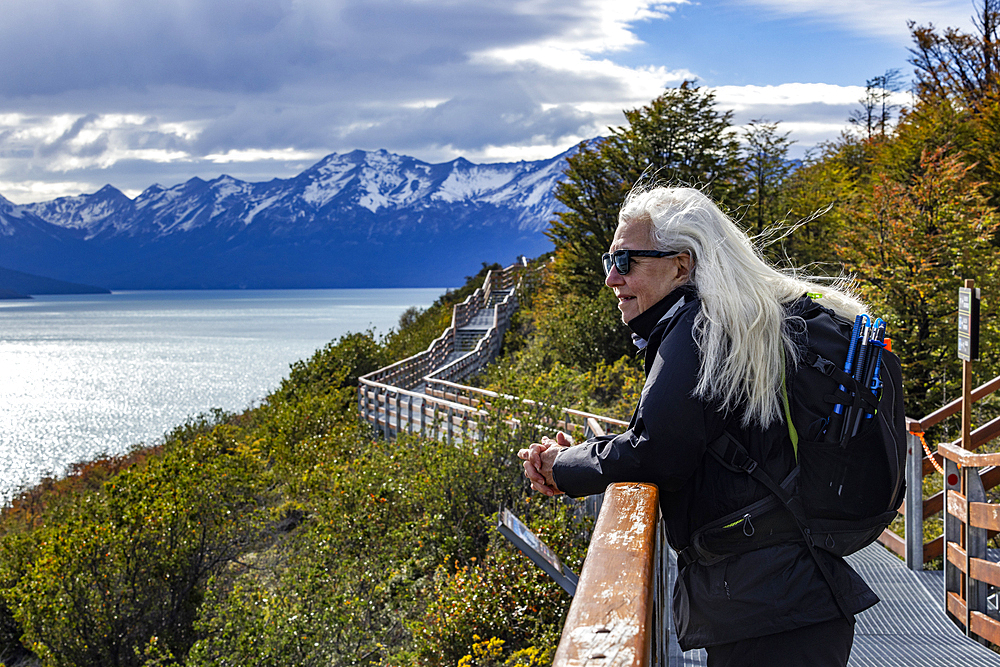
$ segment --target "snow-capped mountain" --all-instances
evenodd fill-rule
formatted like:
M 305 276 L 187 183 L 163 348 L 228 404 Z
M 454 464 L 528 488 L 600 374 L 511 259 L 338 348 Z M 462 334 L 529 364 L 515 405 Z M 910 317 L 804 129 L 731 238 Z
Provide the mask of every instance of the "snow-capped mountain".
M 438 165 L 382 151 L 330 155 L 293 178 L 250 183 L 224 175 L 210 181 L 195 178 L 167 189 L 154 184 L 132 200 L 109 184 L 95 193 L 18 207 L 0 196 L 0 266 L 55 278 L 125 289 L 209 287 L 346 287 L 459 284 L 464 276 L 476 271 L 482 261 L 510 263 L 520 254 L 535 256 L 551 247 L 543 232 L 560 206 L 553 195 L 570 152 L 543 161 L 476 165 L 462 158 Z

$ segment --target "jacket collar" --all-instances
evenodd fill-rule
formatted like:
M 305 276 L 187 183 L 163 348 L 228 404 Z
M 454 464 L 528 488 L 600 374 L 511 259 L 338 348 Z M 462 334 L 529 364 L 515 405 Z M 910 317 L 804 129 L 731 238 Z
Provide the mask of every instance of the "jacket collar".
M 672 317 L 684 304 L 694 299 L 696 295 L 696 290 L 692 285 L 686 284 L 678 287 L 660 301 L 655 304 L 629 321 L 627 325 L 632 331 L 633 341 L 640 350 L 645 348 L 648 340 L 657 324 Z

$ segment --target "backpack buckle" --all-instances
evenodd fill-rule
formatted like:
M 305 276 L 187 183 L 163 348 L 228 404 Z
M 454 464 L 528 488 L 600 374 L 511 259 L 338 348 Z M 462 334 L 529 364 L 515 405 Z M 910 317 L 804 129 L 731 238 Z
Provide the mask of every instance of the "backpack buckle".
M 733 454 L 729 457 L 730 463 L 736 468 L 743 472 L 750 474 L 756 469 L 758 465 L 757 461 L 750 457 L 746 451 L 742 447 L 734 448 Z
M 831 361 L 821 356 L 815 355 L 816 357 L 814 361 L 812 361 L 811 365 L 825 375 L 830 376 L 837 370 L 837 366 Z

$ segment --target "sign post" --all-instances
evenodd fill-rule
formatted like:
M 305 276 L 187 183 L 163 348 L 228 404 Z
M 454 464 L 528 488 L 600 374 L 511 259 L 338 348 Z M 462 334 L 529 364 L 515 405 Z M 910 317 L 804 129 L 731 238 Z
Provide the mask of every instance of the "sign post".
M 966 279 L 964 288 L 959 288 L 958 321 L 958 355 L 962 362 L 962 449 L 972 450 L 971 434 L 972 380 L 972 361 L 978 359 L 979 347 L 979 330 L 980 290 L 974 287 L 974 280 Z M 964 595 L 966 605 L 964 622 L 966 634 L 971 636 L 971 613 L 972 615 L 970 576 L 971 570 L 970 523 L 966 523 L 960 530 L 960 542 L 965 551 L 965 573 L 960 584 L 960 589 Z M 961 492 L 968 500 L 970 491 L 969 474 L 979 475 L 975 468 L 959 470 Z M 948 511 L 946 502 L 946 516 Z
M 979 350 L 980 289 L 974 287 L 974 280 L 966 279 L 964 288 L 959 288 L 958 311 L 958 355 L 962 362 L 962 447 L 971 451 L 971 421 L 972 361 L 978 360 Z

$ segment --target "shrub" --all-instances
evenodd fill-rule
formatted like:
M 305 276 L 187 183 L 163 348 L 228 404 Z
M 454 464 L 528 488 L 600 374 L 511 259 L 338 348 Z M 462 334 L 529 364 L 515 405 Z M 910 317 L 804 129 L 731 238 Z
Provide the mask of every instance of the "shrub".
M 449 563 L 438 568 L 430 601 L 423 617 L 411 626 L 415 636 L 417 661 L 423 665 L 481 665 L 504 664 L 500 659 L 503 655 L 520 660 L 550 663 L 556 647 L 571 598 L 539 568 L 494 532 L 483 561 L 469 564 Z M 538 499 L 538 507 L 528 519 L 529 527 L 545 542 L 557 552 L 570 569 L 579 572 L 586 546 L 586 530 L 573 515 L 572 501 Z
M 3 541 L 4 563 L 0 567 L 0 579 L 13 585 L 1 592 L 24 633 L 23 640 L 46 665 L 140 665 L 144 660 L 137 650 L 155 636 L 175 655 L 184 655 L 194 639 L 191 629 L 205 580 L 260 536 L 258 516 L 267 477 L 254 448 L 232 442 L 220 426 L 214 439 L 201 438 L 187 448 L 178 448 L 144 466 L 133 467 L 108 480 L 101 492 L 85 493 L 71 517 Z

